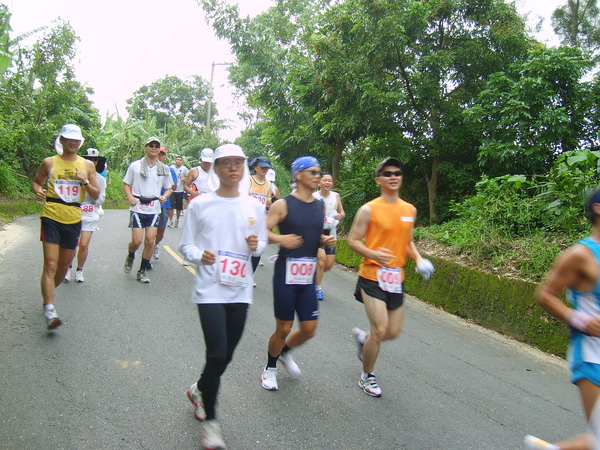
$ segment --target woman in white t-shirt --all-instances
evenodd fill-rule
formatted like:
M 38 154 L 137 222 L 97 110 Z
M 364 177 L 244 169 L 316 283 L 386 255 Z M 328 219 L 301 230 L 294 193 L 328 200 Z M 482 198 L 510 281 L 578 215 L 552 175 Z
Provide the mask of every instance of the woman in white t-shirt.
M 324 233 L 337 237 L 337 226 L 341 220 L 345 217 L 345 213 L 342 204 L 340 196 L 337 192 L 332 190 L 333 184 L 333 179 L 331 173 L 326 172 L 322 174 L 319 191 L 312 193 L 315 198 L 324 202 L 326 207 L 324 229 Z M 324 273 L 332 268 L 335 262 L 335 247 L 325 247 L 318 250 L 318 264 L 315 279 L 317 298 L 322 301 L 324 298 L 321 285 Z

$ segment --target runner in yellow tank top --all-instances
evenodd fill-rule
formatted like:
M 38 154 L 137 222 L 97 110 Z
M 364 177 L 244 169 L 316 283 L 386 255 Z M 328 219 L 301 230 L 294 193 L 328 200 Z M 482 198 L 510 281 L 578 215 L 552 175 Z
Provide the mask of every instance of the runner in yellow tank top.
M 402 164 L 396 158 L 388 158 L 377 165 L 374 178 L 381 190 L 380 197 L 362 206 L 356 214 L 348 240 L 349 247 L 363 257 L 355 293 L 356 299 L 363 303 L 371 326 L 370 331 L 365 332 L 358 328 L 352 329 L 358 348 L 358 353 L 363 365 L 363 372 L 358 383 L 366 394 L 376 397 L 381 397 L 381 390 L 375 378 L 374 367 L 381 344 L 385 340 L 395 339 L 401 332 L 404 311 L 403 304 L 403 286 L 404 276 L 403 269 L 407 255 L 416 261 L 418 272 L 428 280 L 434 269 L 430 261 L 422 258 L 413 241 L 412 231 L 416 215 L 416 208 L 398 197 L 402 181 Z
M 46 202 L 41 217 L 41 237 L 44 261 L 41 282 L 41 290 L 48 330 L 60 326 L 62 322 L 59 318 L 54 307 L 55 290 L 64 280 L 69 266 L 75 255 L 81 228 L 81 212 L 79 204 L 87 191 L 93 199 L 97 199 L 100 191 L 96 176 L 96 171 L 93 163 L 78 156 L 77 152 L 84 140 L 79 127 L 73 124 L 67 124 L 62 127 L 61 132 L 55 143 L 55 149 L 59 155 L 45 158 L 41 164 L 32 184 L 32 188 L 37 200 Z M 47 189 L 43 188 L 47 183 Z

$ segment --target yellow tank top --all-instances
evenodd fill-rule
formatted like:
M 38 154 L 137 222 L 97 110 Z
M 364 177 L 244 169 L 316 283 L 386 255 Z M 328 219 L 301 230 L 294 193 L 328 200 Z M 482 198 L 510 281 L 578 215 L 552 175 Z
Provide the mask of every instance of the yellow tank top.
M 271 193 L 271 184 L 267 179 L 263 184 L 259 184 L 252 175 L 250 178 L 251 184 L 249 191 L 249 195 L 257 199 L 266 207 L 270 207 L 272 202 Z
M 85 192 L 85 187 L 81 185 L 76 176 L 76 168 L 85 172 L 84 158 L 78 157 L 76 161 L 70 162 L 65 161 L 57 155 L 52 157 L 53 161 L 53 166 L 49 177 L 47 181 L 47 198 L 42 211 L 41 217 L 46 217 L 64 224 L 74 224 L 81 221 L 81 211 L 79 204 L 83 201 Z
M 379 197 L 366 204 L 370 207 L 371 215 L 365 238 L 365 245 L 370 249 L 387 248 L 397 257 L 389 262 L 387 267 L 394 268 L 402 268 L 406 262 L 407 248 L 410 243 L 416 210 L 414 206 L 400 199 L 395 203 L 389 203 Z M 364 258 L 358 273 L 362 277 L 370 280 L 377 281 L 377 272 L 380 264 L 370 258 Z M 404 272 L 401 278 L 404 282 Z

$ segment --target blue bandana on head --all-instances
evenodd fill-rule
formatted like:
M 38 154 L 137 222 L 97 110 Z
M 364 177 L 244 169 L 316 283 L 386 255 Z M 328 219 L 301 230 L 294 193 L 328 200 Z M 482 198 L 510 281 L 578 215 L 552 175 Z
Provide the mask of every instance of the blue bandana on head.
M 296 183 L 295 174 L 296 172 L 301 171 L 314 166 L 320 166 L 319 161 L 314 157 L 310 156 L 298 157 L 291 165 L 292 179 L 292 186 L 296 187 Z

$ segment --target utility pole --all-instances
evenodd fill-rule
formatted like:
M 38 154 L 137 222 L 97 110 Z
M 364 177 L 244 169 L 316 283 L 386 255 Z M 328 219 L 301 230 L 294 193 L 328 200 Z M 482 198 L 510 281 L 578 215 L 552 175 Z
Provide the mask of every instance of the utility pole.
M 214 74 L 215 66 L 220 65 L 226 66 L 234 63 L 218 63 L 212 62 L 210 82 L 210 89 L 208 103 L 207 107 L 206 124 L 206 129 L 208 133 L 210 133 L 211 127 L 211 115 L 212 103 L 214 94 L 213 85 Z

